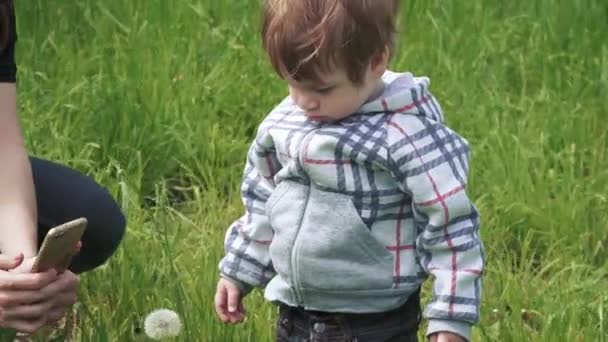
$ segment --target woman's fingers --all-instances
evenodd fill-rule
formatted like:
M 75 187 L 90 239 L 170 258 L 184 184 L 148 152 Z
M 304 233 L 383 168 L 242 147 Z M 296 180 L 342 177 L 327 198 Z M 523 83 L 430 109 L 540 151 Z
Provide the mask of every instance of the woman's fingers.
M 67 307 L 63 306 L 61 307 L 55 308 L 50 311 L 47 318 L 47 323 L 53 323 L 59 321 L 65 314 L 67 310 Z
M 24 255 L 20 252 L 17 256 L 13 257 L 9 257 L 3 254 L 0 254 L 0 270 L 11 270 L 17 267 L 22 263 L 24 259 Z
M 60 275 L 56 282 L 50 284 L 41 290 L 45 299 L 46 298 L 53 301 L 52 309 L 64 308 L 73 304 L 77 301 L 77 291 L 79 282 L 78 277 L 68 270 Z
M 52 308 L 50 309 L 56 309 L 63 308 L 63 309 L 76 303 L 77 299 L 77 293 L 74 291 L 68 291 L 58 294 L 54 299 L 54 304 Z
M 71 284 L 64 285 L 58 282 L 40 290 L 24 291 L 0 291 L 0 314 L 10 308 L 23 305 L 28 305 L 36 303 L 53 302 L 53 306 L 68 306 L 74 304 L 77 300 L 77 292 L 75 287 Z
M 23 259 L 23 260 L 18 266 L 13 269 L 10 270 L 11 272 L 16 273 L 33 273 L 31 272 L 34 262 L 35 262 L 37 257 L 33 256 L 34 257 L 28 257 Z
M 37 319 L 33 320 L 18 320 L 20 319 L 4 321 L 0 323 L 2 327 L 11 328 L 16 330 L 20 332 L 28 333 L 32 334 L 47 324 L 46 316 L 42 316 Z
M 13 291 L 36 290 L 43 288 L 53 282 L 57 279 L 57 273 L 53 270 L 40 273 L 19 273 L 3 271 L 0 271 L 0 291 Z
M 51 304 L 47 311 L 51 310 L 53 308 L 68 306 L 76 302 L 77 298 L 78 279 L 74 274 L 69 271 L 60 274 L 56 281 L 49 284 L 38 291 L 36 291 L 40 294 L 34 295 L 39 297 L 41 302 L 50 302 Z M 35 297 L 33 295 L 27 299 Z
M 65 313 L 68 307 L 75 303 L 77 298 L 78 277 L 69 271 L 58 276 L 52 281 L 40 289 L 36 290 L 9 291 L 0 289 L 0 326 L 13 328 L 25 332 L 33 332 L 37 330 L 45 324 L 59 320 Z M 13 284 L 20 284 L 19 280 L 15 281 L 11 283 L 11 280 L 4 279 L 3 285 L 10 288 L 19 287 Z M 24 274 L 10 274 L 11 277 L 24 276 Z M 44 273 L 29 275 L 33 276 L 42 276 Z
M 82 247 L 82 243 L 80 240 L 75 247 L 74 252 L 74 254 L 78 254 L 80 251 Z
M 53 307 L 53 301 L 45 301 L 47 302 L 42 302 L 24 305 L 20 305 L 4 309 L 0 314 L 0 316 L 3 321 L 12 320 L 27 320 L 27 321 L 39 319 L 41 316 L 45 316 Z
M 42 302 L 47 300 L 46 294 L 45 294 L 37 290 L 32 291 L 0 291 L 0 309 L 4 311 L 10 308 L 21 305 L 28 305 L 34 303 Z
M 72 304 L 75 300 L 78 285 L 78 278 L 70 272 L 57 277 L 55 281 L 50 282 L 46 279 L 40 277 L 44 274 L 30 274 L 29 275 L 43 280 L 39 281 L 35 287 L 23 286 L 31 283 L 25 281 L 10 279 L 0 279 L 0 310 L 4 310 L 15 306 L 43 302 L 53 301 L 63 303 L 64 306 Z M 14 278 L 21 278 L 29 274 L 10 274 Z
M 55 321 L 61 318 L 69 306 L 75 303 L 77 299 L 78 277 L 70 271 L 59 274 L 54 270 L 38 273 L 26 273 L 10 272 L 5 269 L 13 269 L 23 262 L 23 255 L 11 261 L 0 254 L 0 267 L 6 270 L 0 270 L 0 327 L 7 328 L 12 328 L 22 332 L 31 333 L 36 331 L 49 322 Z
M 50 323 L 55 322 L 62 318 L 66 313 L 69 307 L 73 306 L 77 301 L 77 295 L 76 291 L 68 291 L 64 292 L 57 296 L 54 306 L 49 312 L 48 317 L 48 322 Z
M 79 278 L 75 274 L 68 270 L 65 271 L 58 276 L 58 288 L 63 292 L 71 292 L 76 293 L 79 285 Z

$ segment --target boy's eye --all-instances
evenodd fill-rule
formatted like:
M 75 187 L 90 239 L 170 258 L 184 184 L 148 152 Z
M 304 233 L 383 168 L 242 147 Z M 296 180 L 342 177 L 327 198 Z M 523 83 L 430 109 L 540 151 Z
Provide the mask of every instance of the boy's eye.
M 319 88 L 315 90 L 315 91 L 320 94 L 328 94 L 332 91 L 333 91 L 335 87 L 332 86 L 330 87 Z

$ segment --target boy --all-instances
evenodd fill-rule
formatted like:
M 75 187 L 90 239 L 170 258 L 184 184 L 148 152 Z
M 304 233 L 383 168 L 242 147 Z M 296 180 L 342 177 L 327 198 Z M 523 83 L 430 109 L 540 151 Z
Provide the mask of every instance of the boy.
M 244 319 L 242 299 L 253 287 L 265 287 L 265 299 L 280 305 L 277 341 L 415 341 L 420 317 L 419 294 L 421 283 L 430 274 L 434 279 L 433 297 L 424 314 L 429 320 L 428 337 L 438 341 L 469 341 L 471 325 L 478 321 L 484 249 L 479 238 L 479 215 L 465 193 L 468 170 L 468 143 L 444 125 L 439 105 L 428 90 L 429 79 L 386 70 L 394 45 L 395 21 L 399 0 L 265 0 L 262 36 L 265 49 L 277 73 L 288 82 L 289 96 L 264 119 L 249 151 L 242 189 L 246 214 L 232 225 L 225 236 L 226 255 L 220 263 L 221 278 L 217 288 L 215 306 L 221 321 L 235 323 Z

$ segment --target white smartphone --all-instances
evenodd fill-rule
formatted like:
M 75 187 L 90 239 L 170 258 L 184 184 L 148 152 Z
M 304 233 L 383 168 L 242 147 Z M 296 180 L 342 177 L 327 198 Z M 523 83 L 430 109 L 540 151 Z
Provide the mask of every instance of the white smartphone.
M 32 268 L 32 272 L 43 272 L 53 268 L 59 273 L 63 272 L 68 268 L 75 253 L 78 242 L 80 241 L 85 230 L 88 222 L 86 218 L 82 217 L 65 223 L 49 230 L 42 244 Z

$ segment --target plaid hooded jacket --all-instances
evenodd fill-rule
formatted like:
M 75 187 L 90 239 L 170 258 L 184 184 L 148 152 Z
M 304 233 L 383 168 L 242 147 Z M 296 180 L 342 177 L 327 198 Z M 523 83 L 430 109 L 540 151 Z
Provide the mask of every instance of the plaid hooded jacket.
M 479 237 L 479 214 L 465 192 L 469 165 L 469 150 L 467 141 L 444 125 L 440 106 L 428 90 L 430 79 L 387 71 L 383 77 L 385 89 L 381 96 L 363 105 L 358 112 L 340 121 L 329 123 L 311 121 L 288 97 L 262 121 L 248 155 L 242 187 L 242 197 L 247 212 L 228 229 L 225 241 L 226 255 L 219 265 L 222 276 L 238 283 L 245 292 L 254 286 L 265 287 L 265 299 L 313 310 L 336 312 L 374 312 L 390 310 L 404 303 L 430 274 L 434 277 L 433 297 L 424 314 L 429 320 L 429 334 L 440 331 L 451 331 L 469 339 L 471 325 L 478 321 L 484 258 L 483 246 Z

